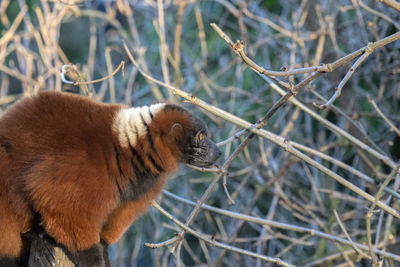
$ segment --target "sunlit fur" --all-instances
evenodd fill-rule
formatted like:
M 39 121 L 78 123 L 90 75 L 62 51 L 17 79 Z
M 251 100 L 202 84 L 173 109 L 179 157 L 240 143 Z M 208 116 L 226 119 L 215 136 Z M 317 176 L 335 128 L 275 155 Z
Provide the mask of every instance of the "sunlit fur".
M 118 111 L 115 119 L 114 126 L 118 133 L 118 137 L 121 145 L 125 147 L 129 145 L 135 146 L 137 142 L 138 136 L 140 137 L 146 134 L 147 130 L 145 124 L 150 124 L 152 120 L 152 116 L 154 116 L 160 111 L 161 111 L 165 104 L 157 104 L 149 106 L 137 107 L 126 109 L 122 109 Z
M 159 104 L 148 107 L 132 108 L 120 105 L 112 105 L 99 103 L 80 96 L 64 93 L 44 92 L 36 96 L 21 100 L 7 110 L 0 118 L 0 228 L 2 234 L 0 240 L 0 266 L 3 259 L 18 258 L 24 250 L 21 235 L 39 223 L 56 242 L 62 244 L 71 252 L 87 250 L 99 244 L 101 239 L 110 244 L 116 242 L 136 218 L 145 211 L 163 187 L 167 174 L 177 170 L 179 162 L 185 161 L 185 146 L 189 146 L 195 128 L 206 131 L 204 123 L 179 106 L 168 104 Z M 207 151 L 210 155 L 206 162 L 214 162 L 220 153 L 214 144 L 210 141 L 212 147 Z

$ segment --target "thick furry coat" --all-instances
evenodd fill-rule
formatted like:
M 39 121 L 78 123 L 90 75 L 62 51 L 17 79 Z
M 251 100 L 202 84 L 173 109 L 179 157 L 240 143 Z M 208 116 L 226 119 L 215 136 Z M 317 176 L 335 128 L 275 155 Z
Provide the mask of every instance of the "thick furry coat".
M 170 104 L 159 104 L 137 108 L 129 108 L 125 106 L 98 103 L 83 97 L 66 93 L 43 92 L 36 96 L 23 99 L 8 109 L 0 119 L 0 226 L 3 235 L 0 241 L 0 265 L 19 258 L 24 252 L 24 246 L 21 234 L 28 232 L 36 225 L 42 226 L 56 242 L 63 245 L 72 253 L 89 250 L 97 246 L 102 241 L 110 245 L 118 240 L 138 215 L 144 212 L 163 187 L 167 174 L 177 170 L 179 162 L 185 162 L 200 166 L 206 166 L 214 163 L 220 153 L 217 147 L 208 139 L 206 127 L 203 122 L 181 107 Z M 95 265 L 103 266 L 104 262 L 99 258 Z

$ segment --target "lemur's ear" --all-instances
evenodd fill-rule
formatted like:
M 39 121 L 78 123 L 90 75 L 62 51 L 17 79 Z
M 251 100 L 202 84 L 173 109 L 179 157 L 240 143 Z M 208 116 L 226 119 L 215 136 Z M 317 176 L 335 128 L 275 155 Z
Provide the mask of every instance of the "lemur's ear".
M 183 128 L 181 124 L 179 123 L 175 123 L 171 126 L 170 130 L 169 135 L 176 140 L 178 140 L 182 137 L 183 133 Z

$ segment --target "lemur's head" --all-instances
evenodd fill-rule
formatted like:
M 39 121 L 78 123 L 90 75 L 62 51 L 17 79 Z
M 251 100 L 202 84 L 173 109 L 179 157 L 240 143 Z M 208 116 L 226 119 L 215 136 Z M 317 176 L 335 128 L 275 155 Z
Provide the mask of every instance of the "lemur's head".
M 191 126 L 190 131 L 186 136 L 186 140 L 182 140 L 183 147 L 182 145 L 183 156 L 184 162 L 195 166 L 202 167 L 206 167 L 214 164 L 221 154 L 219 149 L 214 142 L 210 139 L 208 129 L 204 122 L 198 118 L 192 115 L 192 128 Z
M 219 149 L 214 142 L 210 139 L 208 129 L 204 122 L 180 106 L 171 104 L 166 104 L 163 109 L 163 112 L 158 114 L 163 114 L 162 119 L 164 126 L 163 128 L 167 130 L 165 141 L 170 148 L 175 151 L 176 154 L 180 161 L 186 163 L 199 167 L 206 167 L 214 164 L 221 154 Z

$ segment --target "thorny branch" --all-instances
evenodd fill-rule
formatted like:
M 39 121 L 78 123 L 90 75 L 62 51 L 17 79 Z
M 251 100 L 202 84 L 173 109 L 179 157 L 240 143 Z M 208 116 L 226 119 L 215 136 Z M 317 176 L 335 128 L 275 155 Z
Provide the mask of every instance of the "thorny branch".
M 259 66 L 244 53 L 244 49 L 245 45 L 243 41 L 232 42 L 229 36 L 222 31 L 215 23 L 210 23 L 211 27 L 227 42 L 236 53 L 238 53 L 245 63 L 254 70 L 260 74 L 266 75 L 271 78 L 280 77 L 287 77 L 300 74 L 313 73 L 295 86 L 296 90 L 300 89 L 308 84 L 323 73 L 331 72 L 355 58 L 361 56 L 351 67 L 346 75 L 335 89 L 334 95 L 324 104 L 321 105 L 313 104 L 317 107 L 324 109 L 331 104 L 339 97 L 344 86 L 354 72 L 359 66 L 375 49 L 380 48 L 390 43 L 400 39 L 400 31 L 376 42 L 367 44 L 366 46 L 354 52 L 331 63 L 325 64 L 318 66 L 303 68 L 289 70 L 285 67 L 282 67 L 282 71 L 271 71 Z M 276 80 L 278 84 L 290 90 L 290 85 L 280 80 Z

